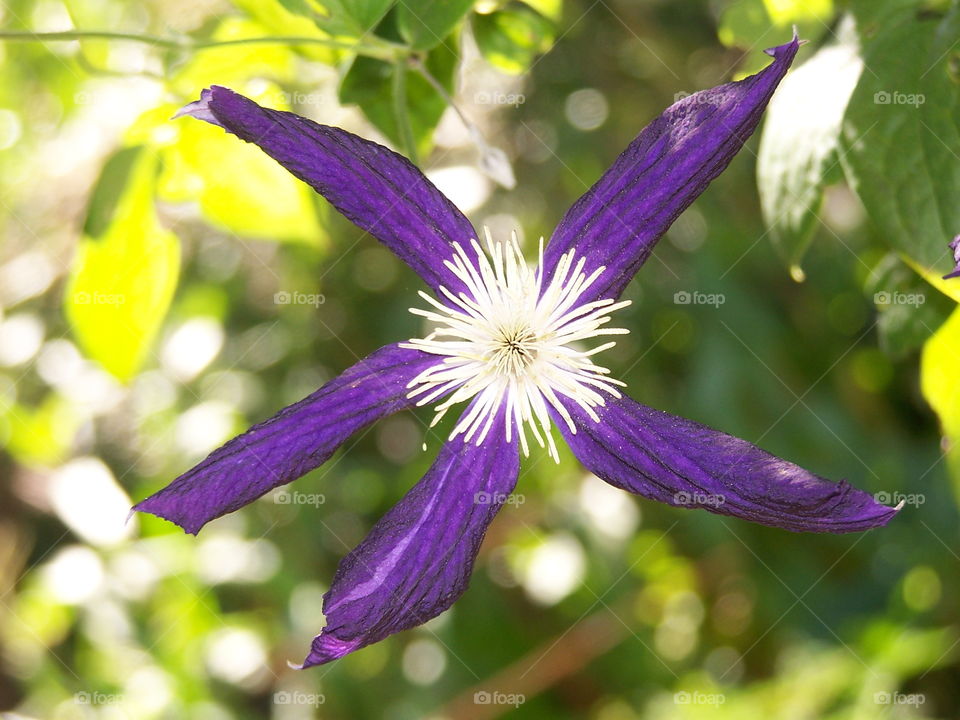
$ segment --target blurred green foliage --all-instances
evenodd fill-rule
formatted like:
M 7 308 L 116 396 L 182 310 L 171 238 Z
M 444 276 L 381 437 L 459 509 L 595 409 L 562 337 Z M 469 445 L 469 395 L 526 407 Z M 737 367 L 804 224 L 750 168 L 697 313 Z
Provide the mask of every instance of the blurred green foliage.
M 131 4 L 113 0 L 9 0 L 0 12 L 0 409 L 0 708 L 31 718 L 566 718 L 953 718 L 959 714 L 957 499 L 960 495 L 959 283 L 938 279 L 950 266 L 945 244 L 958 229 L 958 11 L 956 2 L 732 0 L 403 1 L 249 0 Z M 707 514 L 652 505 L 606 487 L 564 453 L 560 466 L 536 456 L 525 464 L 516 496 L 488 533 L 469 592 L 444 616 L 316 671 L 291 671 L 322 624 L 321 597 L 340 559 L 425 470 L 449 426 L 427 429 L 430 411 L 397 415 L 356 438 L 325 467 L 191 537 L 148 515 L 123 524 L 130 504 L 162 486 L 228 437 L 290 403 L 386 342 L 418 335 L 419 322 L 407 312 L 422 284 L 408 269 L 253 147 L 206 124 L 170 117 L 211 83 L 229 86 L 272 108 L 290 109 L 392 144 L 418 161 L 474 220 L 500 234 L 518 228 L 530 250 L 645 124 L 678 96 L 754 71 L 767 61 L 762 49 L 788 40 L 794 23 L 808 43 L 778 95 L 762 134 L 676 223 L 626 294 L 635 302 L 619 319 L 633 332 L 609 352 L 608 363 L 640 401 L 720 427 L 825 475 L 908 504 L 888 528 L 852 537 L 797 535 Z M 512 163 L 517 189 L 496 189 L 488 176 L 498 147 Z M 724 297 L 719 305 L 678 305 L 674 295 L 695 290 Z M 73 33 L 54 42 L 9 33 Z

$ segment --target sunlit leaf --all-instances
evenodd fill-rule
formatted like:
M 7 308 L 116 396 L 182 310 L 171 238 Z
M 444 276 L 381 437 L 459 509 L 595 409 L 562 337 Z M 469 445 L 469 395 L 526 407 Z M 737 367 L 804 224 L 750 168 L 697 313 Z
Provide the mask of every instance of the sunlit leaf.
M 833 14 L 833 0 L 763 0 L 764 6 L 772 21 L 777 25 L 782 27 L 809 20 L 818 21 L 829 21 Z
M 960 365 L 957 360 L 960 356 L 960 308 L 957 308 L 946 322 L 926 344 L 923 351 L 921 365 L 921 385 L 924 396 L 939 417 L 945 437 L 950 444 L 949 457 L 958 492 L 960 492 Z
M 310 0 L 297 0 L 280 2 L 276 0 L 232 0 L 233 4 L 246 13 L 255 23 L 239 18 L 227 17 L 216 32 L 217 39 L 226 39 L 226 33 L 245 33 L 258 28 L 257 32 L 250 32 L 249 36 L 272 36 L 329 39 L 331 34 L 318 26 L 318 21 L 322 16 L 319 8 L 314 8 Z M 343 55 L 343 51 L 316 44 L 304 43 L 293 46 L 278 43 L 238 46 L 251 55 L 250 62 L 258 63 L 257 54 L 272 50 L 280 50 L 288 54 L 293 51 L 317 61 L 333 64 Z M 197 60 L 201 63 L 205 63 L 204 55 L 233 47 L 228 46 L 214 50 L 205 50 Z M 246 68 L 240 63 L 235 70 L 243 72 Z
M 901 259 L 923 278 L 929 284 L 954 301 L 960 304 L 960 281 L 953 279 L 944 279 L 940 273 L 924 268 L 914 261 L 907 255 L 901 254 Z
M 799 275 L 799 265 L 815 230 L 824 185 L 829 171 L 839 172 L 836 153 L 843 115 L 863 68 L 851 19 L 840 28 L 838 43 L 823 48 L 784 79 L 769 105 L 761 139 L 757 166 L 758 186 L 764 220 L 770 232 L 770 238 L 795 275 Z
M 316 202 L 309 187 L 295 178 L 255 146 L 241 141 L 217 127 L 188 118 L 169 121 L 177 135 L 177 141 L 165 148 L 162 155 L 164 164 L 158 190 L 161 198 L 174 202 L 197 202 L 205 218 L 214 225 L 230 233 L 267 240 L 290 241 L 319 244 L 324 236 L 318 222 Z M 276 88 L 254 96 L 266 106 L 285 110 L 286 95 Z
M 192 55 L 188 61 L 178 67 L 169 79 L 171 86 L 185 97 L 192 99 L 204 88 L 212 84 L 231 86 L 248 82 L 253 78 L 269 78 L 277 82 L 293 82 L 296 77 L 296 49 L 286 44 L 244 44 L 240 43 L 209 48 Z M 228 17 L 219 23 L 212 34 L 212 39 L 220 41 L 234 41 L 273 34 L 283 34 L 322 38 L 327 37 L 305 18 L 290 15 L 274 3 L 255 4 L 258 21 L 237 17 Z M 336 56 L 327 48 L 310 46 L 312 52 L 319 53 L 314 59 L 332 62 Z
M 472 7 L 474 0 L 406 0 L 399 4 L 397 11 L 397 22 L 402 37 L 416 49 L 429 49 L 441 44 Z
M 512 3 L 504 9 L 485 15 L 478 15 L 473 22 L 474 35 L 478 46 L 484 56 L 492 65 L 507 73 L 519 74 L 527 70 L 536 56 L 550 50 L 555 36 L 555 29 L 551 22 L 531 8 L 521 3 Z
M 833 0 L 730 0 L 721 13 L 718 30 L 718 37 L 725 46 L 747 48 L 749 53 L 738 68 L 737 77 L 741 78 L 758 71 L 768 64 L 770 58 L 762 52 L 766 48 L 785 42 L 789 37 L 785 34 L 796 26 L 801 38 L 811 41 L 821 37 L 828 28 L 834 13 Z
M 563 0 L 523 0 L 524 4 L 529 6 L 545 17 L 555 22 L 560 22 L 563 10 Z
M 78 247 L 64 297 L 65 311 L 74 334 L 85 353 L 121 380 L 129 380 L 142 365 L 165 316 L 177 283 L 179 268 L 179 244 L 176 237 L 160 225 L 153 206 L 157 158 L 154 151 L 141 150 L 111 219 L 101 235 L 84 238 Z

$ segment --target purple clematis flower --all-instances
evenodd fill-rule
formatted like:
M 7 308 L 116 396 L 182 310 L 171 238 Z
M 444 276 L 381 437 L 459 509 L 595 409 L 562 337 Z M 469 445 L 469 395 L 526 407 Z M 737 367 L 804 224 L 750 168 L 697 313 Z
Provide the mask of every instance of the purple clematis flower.
M 266 109 L 226 88 L 213 86 L 182 111 L 255 144 L 330 201 L 344 215 L 385 244 L 419 273 L 434 294 L 420 293 L 428 308 L 414 311 L 436 326 L 429 336 L 383 347 L 304 399 L 234 439 L 135 508 L 172 521 L 189 533 L 322 465 L 351 434 L 400 409 L 438 402 L 436 420 L 459 403 L 469 403 L 429 471 L 342 561 L 324 600 L 325 625 L 302 666 L 323 664 L 439 615 L 465 591 L 484 533 L 517 482 L 520 452 L 529 454 L 530 437 L 557 459 L 553 424 L 588 469 L 616 487 L 675 506 L 696 507 L 794 531 L 843 533 L 885 525 L 897 511 L 843 481 L 836 484 L 720 431 L 643 406 L 621 393 L 621 384 L 592 359 L 613 342 L 590 347 L 588 341 L 627 332 L 608 326 L 611 314 L 628 303 L 617 299 L 669 226 L 728 164 L 757 126 L 770 97 L 792 63 L 799 45 L 797 39 L 768 51 L 774 61 L 759 74 L 692 95 L 672 105 L 639 134 L 603 176 L 568 210 L 533 270 L 524 263 L 516 240 L 480 239 L 468 220 L 408 160 L 384 147 L 337 128 L 320 125 L 291 113 Z
M 957 234 L 949 244 L 949 248 L 953 251 L 953 257 L 956 267 L 952 272 L 944 276 L 943 279 L 948 279 L 960 277 L 960 234 Z

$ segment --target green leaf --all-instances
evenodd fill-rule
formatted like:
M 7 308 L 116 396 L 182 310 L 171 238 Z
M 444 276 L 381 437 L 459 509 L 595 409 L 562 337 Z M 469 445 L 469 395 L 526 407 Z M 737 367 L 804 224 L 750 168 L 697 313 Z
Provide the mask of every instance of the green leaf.
M 894 253 L 889 253 L 878 264 L 870 275 L 865 289 L 874 302 L 878 312 L 877 326 L 880 346 L 883 351 L 894 358 L 900 358 L 921 347 L 949 316 L 956 304 L 931 287 Z
M 394 97 L 394 78 L 395 68 L 393 64 L 365 57 L 356 57 L 340 85 L 340 99 L 342 103 L 358 105 L 370 121 L 395 145 L 402 148 L 406 145 L 405 134 L 397 115 L 397 103 Z M 406 110 L 411 133 L 419 155 L 426 156 L 431 148 L 433 132 L 447 106 L 446 102 L 430 84 L 417 73 L 406 71 L 403 85 L 406 96 Z M 447 42 L 431 51 L 425 61 L 426 68 L 448 91 L 452 91 L 454 72 L 457 60 L 454 39 L 450 37 Z
M 100 236 L 105 232 L 114 215 L 119 201 L 142 150 L 138 145 L 119 150 L 109 157 L 102 170 L 92 193 L 83 230 L 86 236 Z
M 320 5 L 322 5 L 321 16 L 315 20 L 321 28 L 333 35 L 355 37 L 359 38 L 372 32 L 382 19 L 393 4 L 393 0 L 321 0 Z M 296 0 L 301 3 L 307 0 Z
M 478 47 L 485 58 L 495 67 L 507 73 L 518 74 L 525 72 L 537 56 L 548 51 L 552 45 L 555 37 L 555 28 L 551 22 L 531 8 L 521 3 L 513 3 L 504 9 L 484 15 L 477 15 L 473 22 L 473 30 Z
M 429 49 L 441 44 L 453 30 L 472 7 L 474 0 L 405 0 L 397 8 L 397 21 L 401 35 L 414 49 L 423 50 Z
M 944 19 L 919 14 L 898 2 L 878 7 L 864 2 L 856 17 L 862 41 L 864 64 L 870 71 L 864 72 L 847 108 L 840 154 L 848 178 L 887 244 L 908 256 L 924 270 L 941 275 L 952 269 L 947 244 L 960 227 L 960 128 L 956 122 L 960 108 L 960 86 L 951 69 L 958 55 L 951 46 L 960 31 L 960 8 Z
M 832 170 L 837 167 L 837 149 L 843 116 L 863 68 L 851 18 L 841 25 L 837 43 L 823 48 L 784 78 L 768 107 L 758 155 L 757 174 L 762 213 L 773 243 L 789 266 L 795 279 L 802 277 L 800 263 L 815 230 L 824 187 Z
M 167 312 L 177 282 L 180 255 L 178 239 L 159 224 L 153 205 L 157 157 L 154 151 L 141 150 L 110 221 L 99 236 L 85 237 L 79 245 L 67 285 L 64 301 L 66 314 L 73 332 L 84 352 L 119 379 L 125 381 L 133 377 L 142 364 Z
M 948 443 L 948 457 L 955 481 L 955 489 L 960 493 L 960 371 L 957 360 L 960 355 L 960 308 L 956 308 L 949 319 L 924 346 L 921 362 L 921 388 L 926 400 L 939 416 L 944 435 Z

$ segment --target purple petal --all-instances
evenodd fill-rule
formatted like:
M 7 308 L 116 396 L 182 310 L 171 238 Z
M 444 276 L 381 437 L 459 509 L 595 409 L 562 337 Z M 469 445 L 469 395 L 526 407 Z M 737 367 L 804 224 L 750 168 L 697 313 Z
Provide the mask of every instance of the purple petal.
M 292 113 L 263 108 L 251 100 L 226 88 L 214 86 L 202 92 L 201 99 L 184 107 L 177 115 L 189 115 L 216 125 L 259 147 L 297 177 L 310 185 L 351 221 L 381 241 L 412 267 L 436 291 L 441 284 L 458 293 L 464 286 L 442 263 L 452 257 L 451 242 L 465 244 L 478 235 L 465 216 L 406 158 L 380 145 L 338 128 L 324 126 Z
M 671 224 L 706 188 L 710 182 L 722 172 L 756 128 L 770 98 L 792 62 L 800 43 L 796 37 L 789 43 L 767 51 L 775 61 L 757 75 L 688 96 L 668 108 L 639 134 L 595 185 L 572 206 L 561 221 L 547 247 L 544 260 L 547 278 L 553 273 L 562 254 L 571 249 L 587 259 L 588 269 L 605 266 L 606 270 L 589 289 L 582 302 L 619 296 Z
M 834 483 L 764 451 L 746 441 L 642 405 L 625 396 L 599 408 L 600 422 L 593 421 L 575 406 L 571 408 L 578 432 L 571 434 L 565 423 L 558 423 L 574 453 L 587 468 L 612 485 L 670 505 L 704 509 L 794 531 L 843 533 L 864 530 L 886 524 L 898 510 L 881 504 L 870 495 L 843 482 Z
M 380 418 L 416 403 L 407 398 L 407 383 L 422 371 L 438 362 L 437 357 L 420 351 L 389 345 L 372 354 L 306 398 L 286 408 L 227 443 L 169 485 L 136 505 L 133 510 L 150 513 L 175 523 L 194 535 L 209 521 L 244 506 L 277 487 L 289 483 L 325 462 L 350 435 Z
M 492 433 L 481 446 L 458 439 L 447 441 L 430 470 L 375 526 L 365 540 L 342 560 L 323 604 L 327 624 L 314 640 L 302 667 L 324 664 L 397 632 L 420 625 L 449 608 L 467 588 L 476 556 L 488 526 L 516 484 L 519 467 L 519 455 L 515 440 L 510 443 Z
M 960 277 L 960 233 L 948 244 L 953 253 L 953 258 L 956 266 L 953 272 L 943 276 L 943 279 L 949 279 L 957 277 Z

